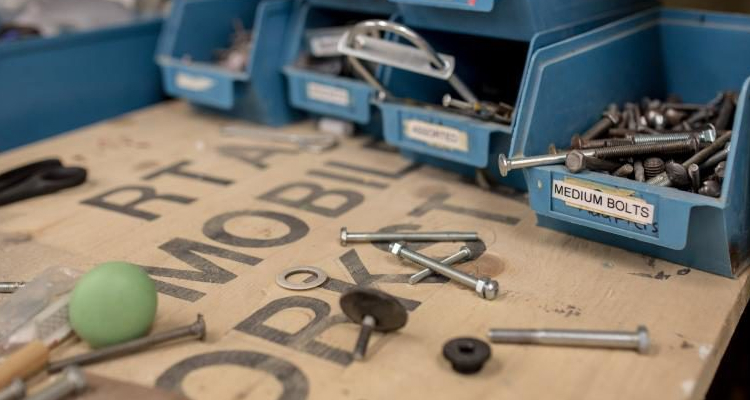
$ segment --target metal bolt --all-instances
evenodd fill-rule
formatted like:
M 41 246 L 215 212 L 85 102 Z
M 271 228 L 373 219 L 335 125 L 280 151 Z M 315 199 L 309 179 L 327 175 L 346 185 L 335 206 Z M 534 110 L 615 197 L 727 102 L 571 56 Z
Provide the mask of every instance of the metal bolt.
M 687 140 L 691 138 L 696 138 L 701 143 L 712 143 L 716 140 L 717 134 L 717 130 L 713 125 L 709 125 L 707 128 L 699 131 L 689 132 L 673 132 L 667 133 L 659 132 L 655 135 L 634 135 L 631 137 L 634 144 L 669 142 Z
M 645 171 L 645 175 L 646 179 L 650 179 L 664 172 L 665 168 L 665 162 L 660 158 L 656 157 L 652 157 L 644 160 L 643 165 Z
M 595 170 L 612 171 L 618 169 L 622 165 L 610 161 L 584 155 L 584 153 L 578 150 L 574 150 L 569 152 L 569 153 L 565 160 L 565 165 L 571 172 L 576 173 L 580 172 L 586 169 Z
M 475 292 L 481 297 L 490 300 L 496 298 L 499 290 L 499 285 L 497 281 L 486 278 L 477 278 L 473 276 L 454 269 L 449 266 L 414 251 L 408 249 L 399 243 L 393 243 L 388 247 L 392 253 L 402 258 L 407 259 L 420 265 L 431 269 L 435 272 L 454 280 L 466 286 L 474 288 Z
M 361 328 L 352 357 L 358 360 L 364 359 L 372 331 L 388 332 L 400 329 L 407 323 L 408 314 L 404 306 L 394 297 L 384 292 L 375 289 L 355 287 L 342 295 L 340 299 L 340 305 L 343 312 L 354 322 L 361 324 Z
M 47 369 L 51 373 L 56 372 L 70 365 L 77 365 L 81 366 L 107 360 L 116 357 L 139 352 L 162 343 L 181 338 L 195 338 L 202 341 L 205 337 L 206 331 L 206 325 L 202 315 L 198 313 L 197 320 L 193 324 L 177 328 L 119 344 L 110 346 L 97 350 L 51 363 Z
M 417 242 L 447 242 L 470 241 L 478 241 L 480 236 L 475 232 L 420 232 L 402 233 L 398 232 L 392 233 L 379 232 L 357 233 L 349 233 L 346 227 L 342 227 L 340 231 L 340 242 L 343 247 L 350 243 L 375 242 L 414 241 Z
M 726 167 L 726 163 L 727 162 L 723 161 L 718 163 L 714 171 L 715 175 L 721 180 L 723 181 L 725 175 Z
M 713 155 L 700 165 L 701 169 L 706 169 L 715 166 L 721 162 L 726 160 L 728 156 L 730 149 L 730 144 L 726 144 L 724 148 Z
M 464 260 L 471 258 L 472 254 L 470 249 L 466 246 L 462 246 L 460 250 L 456 253 L 440 261 L 442 264 L 451 265 Z M 430 268 L 426 268 L 421 271 L 411 276 L 408 281 L 409 284 L 413 285 L 421 281 L 434 273 Z
M 722 131 L 722 133 L 712 144 L 696 153 L 682 164 L 686 169 L 691 164 L 700 164 L 705 161 L 711 156 L 722 149 L 731 139 L 731 132 Z M 672 184 L 665 172 L 649 179 L 647 183 L 658 186 L 668 187 Z
M 684 112 L 677 110 L 673 108 L 667 108 L 664 112 L 664 116 L 668 124 L 672 126 L 679 125 L 682 120 L 686 118 L 687 114 Z
M 603 118 L 583 134 L 580 136 L 584 140 L 589 140 L 594 139 L 600 136 L 605 133 L 611 128 L 619 124 L 620 118 L 619 113 L 607 111 L 603 114 Z
M 693 152 L 698 151 L 699 147 L 698 141 L 694 138 L 680 141 L 663 143 L 636 144 L 632 145 L 622 146 L 594 149 L 592 155 L 600 158 L 623 157 L 656 153 L 660 154 L 673 153 Z
M 717 198 L 721 196 L 721 184 L 714 180 L 708 180 L 703 183 L 703 186 L 699 189 L 698 193 L 704 195 Z
M 634 169 L 635 180 L 639 182 L 645 182 L 645 171 L 643 163 L 641 160 L 636 160 L 633 165 Z
M 63 399 L 71 395 L 71 394 L 83 392 L 88 386 L 87 380 L 83 372 L 76 365 L 72 365 L 65 368 L 61 377 L 38 393 L 27 398 L 27 400 L 58 400 Z
M 687 171 L 687 168 L 681 164 L 677 163 L 673 161 L 671 161 L 666 164 L 665 168 L 665 172 L 668 178 L 672 184 L 679 187 L 686 186 L 690 184 L 690 178 Z
M 589 149 L 605 147 L 609 147 L 626 145 L 633 144 L 632 139 L 628 138 L 617 138 L 605 139 L 589 140 L 585 140 L 579 135 L 574 135 L 571 139 L 571 149 Z
M 26 394 L 26 386 L 24 382 L 19 377 L 11 382 L 5 389 L 0 390 L 0 400 L 19 400 L 24 398 Z
M 687 173 L 690 179 L 691 185 L 694 192 L 696 192 L 700 189 L 701 185 L 700 172 L 700 167 L 696 164 L 692 164 L 687 168 Z
M 640 325 L 635 332 L 600 331 L 582 330 L 557 330 L 509 329 L 489 329 L 488 334 L 489 340 L 494 343 L 534 344 L 564 346 L 587 347 L 622 349 L 631 349 L 643 354 L 648 352 L 650 345 L 649 333 L 646 327 Z
M 716 127 L 721 130 L 726 129 L 729 125 L 729 123 L 735 111 L 734 94 L 729 92 L 723 94 L 723 100 L 720 107 L 718 116 L 716 120 Z
M 632 174 L 634 170 L 633 166 L 630 164 L 623 164 L 623 165 L 613 172 L 612 175 L 618 177 L 626 177 Z
M 0 282 L 0 293 L 13 293 L 19 289 L 25 286 L 26 282 Z

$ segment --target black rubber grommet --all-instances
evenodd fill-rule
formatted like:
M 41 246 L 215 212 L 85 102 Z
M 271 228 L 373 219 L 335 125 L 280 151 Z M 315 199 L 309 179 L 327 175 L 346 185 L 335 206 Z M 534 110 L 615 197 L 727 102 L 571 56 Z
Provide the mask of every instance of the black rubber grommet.
M 449 341 L 443 346 L 443 355 L 452 365 L 453 369 L 457 372 L 464 374 L 471 374 L 479 372 L 482 368 L 486 361 L 490 358 L 491 352 L 490 346 L 485 342 L 476 338 L 466 337 L 461 338 L 456 338 Z

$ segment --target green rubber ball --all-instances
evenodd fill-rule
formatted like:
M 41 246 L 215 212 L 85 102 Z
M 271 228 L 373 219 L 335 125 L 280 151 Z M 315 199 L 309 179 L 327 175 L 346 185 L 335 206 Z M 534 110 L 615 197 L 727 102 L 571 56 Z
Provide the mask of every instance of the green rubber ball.
M 82 276 L 74 286 L 69 305 L 69 317 L 71 325 L 76 334 L 94 348 L 116 344 L 144 336 L 149 330 L 155 318 L 157 305 L 157 294 L 154 281 L 138 266 L 124 262 L 108 262 L 99 265 Z

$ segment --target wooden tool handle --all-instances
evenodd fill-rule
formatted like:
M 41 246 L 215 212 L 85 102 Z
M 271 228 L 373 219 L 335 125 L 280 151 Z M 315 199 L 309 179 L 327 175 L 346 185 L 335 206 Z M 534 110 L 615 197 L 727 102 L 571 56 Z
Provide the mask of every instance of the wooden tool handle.
M 47 364 L 49 357 L 49 349 L 40 341 L 32 341 L 7 357 L 5 361 L 0 366 L 0 388 L 7 386 L 16 378 L 24 379 L 34 374 L 40 370 Z

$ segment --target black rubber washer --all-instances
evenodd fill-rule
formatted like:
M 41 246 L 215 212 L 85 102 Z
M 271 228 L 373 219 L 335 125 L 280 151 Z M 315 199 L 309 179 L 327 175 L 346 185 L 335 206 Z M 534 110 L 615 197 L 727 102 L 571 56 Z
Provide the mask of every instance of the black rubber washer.
M 491 350 L 489 345 L 485 342 L 476 338 L 466 337 L 461 338 L 456 338 L 449 341 L 443 346 L 443 354 L 446 359 L 451 362 L 453 369 L 457 372 L 464 374 L 472 374 L 480 371 L 485 363 L 491 357 Z

